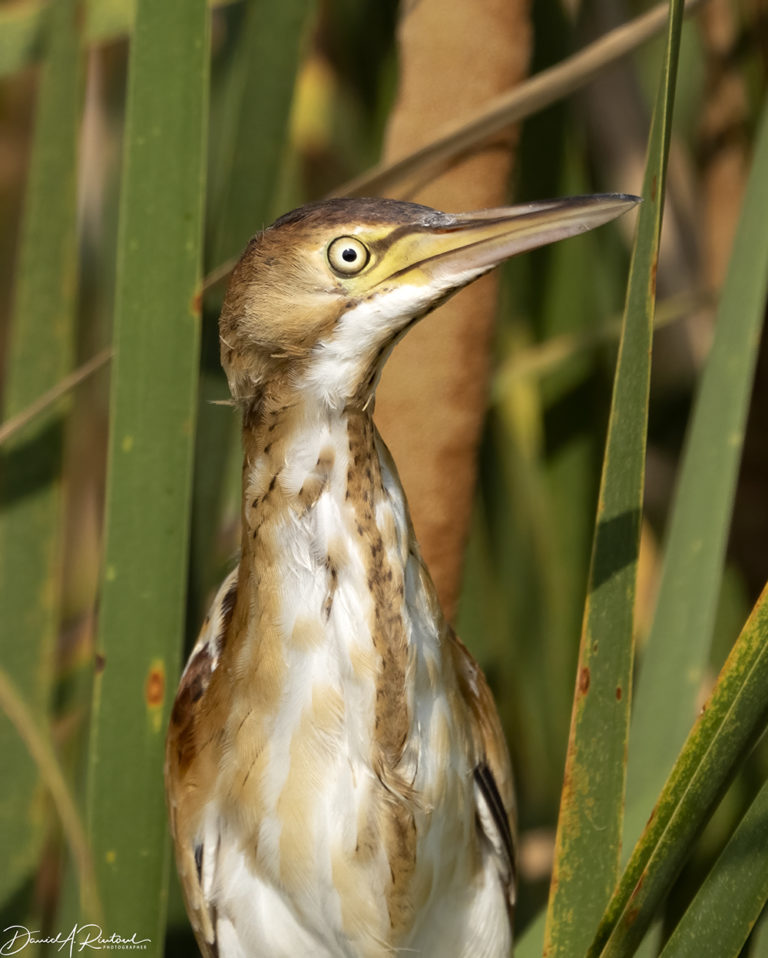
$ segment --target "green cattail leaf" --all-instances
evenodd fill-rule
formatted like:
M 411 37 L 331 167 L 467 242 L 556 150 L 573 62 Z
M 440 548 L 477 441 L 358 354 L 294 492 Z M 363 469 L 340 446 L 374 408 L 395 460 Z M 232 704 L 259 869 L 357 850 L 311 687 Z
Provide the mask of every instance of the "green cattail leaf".
M 678 49 L 682 19 L 682 3 L 672 3 L 665 59 L 650 132 L 643 196 L 631 268 L 609 422 L 580 651 L 545 936 L 545 953 L 549 956 L 581 958 L 589 944 L 618 876 L 624 800 L 625 764 L 633 650 L 633 616 L 644 480 L 647 419 L 656 273 Z
M 188 0 L 183 6 L 139 0 L 131 45 L 124 164 L 120 214 L 107 493 L 105 561 L 99 623 L 87 795 L 88 827 L 108 932 L 150 940 L 149 954 L 162 955 L 169 851 L 162 779 L 165 728 L 182 645 L 199 344 L 201 256 L 209 63 L 209 16 L 204 0 Z

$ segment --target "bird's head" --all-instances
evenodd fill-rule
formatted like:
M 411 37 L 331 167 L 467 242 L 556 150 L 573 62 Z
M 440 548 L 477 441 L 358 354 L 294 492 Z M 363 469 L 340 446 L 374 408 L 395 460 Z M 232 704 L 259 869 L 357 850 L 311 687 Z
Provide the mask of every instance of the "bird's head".
M 591 229 L 630 210 L 638 198 L 621 195 L 596 195 L 450 215 L 417 204 L 377 199 L 338 199 L 308 205 L 285 215 L 252 239 L 232 275 L 220 319 L 222 361 L 234 399 L 247 404 L 258 403 L 265 393 L 283 396 L 294 389 L 334 408 L 369 401 L 388 353 L 409 326 L 464 286 L 514 254 Z

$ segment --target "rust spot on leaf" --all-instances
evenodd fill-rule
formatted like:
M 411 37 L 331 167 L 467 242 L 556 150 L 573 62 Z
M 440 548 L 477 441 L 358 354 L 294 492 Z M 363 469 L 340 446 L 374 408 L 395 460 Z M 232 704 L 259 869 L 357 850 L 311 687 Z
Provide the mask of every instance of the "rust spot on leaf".
M 106 660 L 104 655 L 97 652 L 95 655 L 95 659 L 94 664 L 95 674 L 100 674 L 105 670 Z
M 578 682 L 578 687 L 579 691 L 582 695 L 586 695 L 589 689 L 590 683 L 590 672 L 589 668 L 585 666 L 580 670 Z
M 650 197 L 652 201 L 656 201 L 657 191 L 657 177 L 655 174 L 652 179 L 650 191 Z
M 202 290 L 198 290 L 194 295 L 191 302 L 192 316 L 199 317 L 202 313 Z
M 615 694 L 616 698 L 617 701 L 621 701 L 623 693 L 622 690 L 621 686 L 617 686 Z
M 164 700 L 165 684 L 165 671 L 162 663 L 156 663 L 150 668 L 145 685 L 145 694 L 147 705 L 151 708 L 156 708 L 161 706 Z

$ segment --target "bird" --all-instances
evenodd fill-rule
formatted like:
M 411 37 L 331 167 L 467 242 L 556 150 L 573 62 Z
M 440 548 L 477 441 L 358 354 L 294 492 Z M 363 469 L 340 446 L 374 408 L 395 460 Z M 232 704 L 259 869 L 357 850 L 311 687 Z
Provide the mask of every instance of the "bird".
M 491 691 L 478 665 L 447 622 L 420 552 L 396 467 L 373 421 L 374 393 L 385 362 L 400 337 L 447 298 L 516 253 L 591 229 L 628 211 L 638 200 L 625 194 L 600 194 L 454 214 L 399 200 L 351 198 L 315 202 L 288 213 L 252 238 L 231 276 L 219 320 L 221 362 L 242 420 L 243 457 L 240 561 L 221 585 L 183 672 L 169 722 L 165 767 L 166 795 L 177 866 L 193 931 L 204 958 L 438 956 L 493 958 L 510 955 L 515 897 L 515 810 L 509 754 Z

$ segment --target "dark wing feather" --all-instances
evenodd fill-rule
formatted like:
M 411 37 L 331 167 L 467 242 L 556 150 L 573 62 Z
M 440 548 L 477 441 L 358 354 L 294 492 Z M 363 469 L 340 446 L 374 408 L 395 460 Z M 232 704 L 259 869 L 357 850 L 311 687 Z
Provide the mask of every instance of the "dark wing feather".
M 483 762 L 476 766 L 474 776 L 477 792 L 477 815 L 479 827 L 492 848 L 497 862 L 500 878 L 505 889 L 511 916 L 514 907 L 516 878 L 515 869 L 515 845 L 508 814 L 503 804 L 493 775 L 488 765 Z

